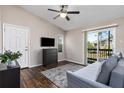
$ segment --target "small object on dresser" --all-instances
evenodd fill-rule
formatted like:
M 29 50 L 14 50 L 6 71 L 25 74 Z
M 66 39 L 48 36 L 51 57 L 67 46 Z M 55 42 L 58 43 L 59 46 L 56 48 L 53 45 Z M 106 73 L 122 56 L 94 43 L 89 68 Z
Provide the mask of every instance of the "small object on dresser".
M 16 62 L 15 61 L 11 61 L 11 60 L 7 62 L 6 61 L 6 65 L 9 67 L 15 67 L 16 66 Z
M 2 54 L 0 56 L 1 63 L 5 63 L 8 67 L 12 67 L 16 66 L 16 62 L 18 58 L 19 59 L 22 55 L 19 51 L 15 52 L 13 52 L 9 50 L 7 51 L 6 51 Z

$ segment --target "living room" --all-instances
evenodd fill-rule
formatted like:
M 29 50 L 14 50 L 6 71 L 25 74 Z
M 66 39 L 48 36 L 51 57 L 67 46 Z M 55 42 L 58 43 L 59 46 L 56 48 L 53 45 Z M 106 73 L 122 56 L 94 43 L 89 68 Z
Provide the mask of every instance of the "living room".
M 16 69 L 18 73 L 14 73 L 13 77 L 9 73 L 7 77 L 10 77 L 13 81 L 5 80 L 12 83 L 4 83 L 2 73 L 0 79 L 2 82 L 0 86 L 8 88 L 10 87 L 33 88 L 37 87 L 38 88 L 88 88 L 107 88 L 115 87 L 124 88 L 123 83 L 124 85 L 123 78 L 123 58 L 124 51 L 123 46 L 124 48 L 123 42 L 124 43 L 123 37 L 124 33 L 123 31 L 124 27 L 124 5 L 106 5 L 102 6 L 88 5 L 87 6 L 81 5 L 15 5 L 1 5 L 0 8 L 0 52 L 1 54 L 0 59 L 2 63 L 0 67 L 1 71 L 6 70 Z M 112 65 L 114 66 L 109 68 L 108 74 L 106 75 L 107 69 L 105 71 L 105 75 L 110 80 L 104 83 L 101 79 L 101 82 L 96 82 L 100 76 L 100 72 L 103 67 L 104 63 L 110 63 L 109 66 Z M 116 64 L 112 64 L 116 61 L 120 60 L 119 67 L 119 73 L 112 72 Z M 7 53 L 11 55 L 9 60 Z M 17 68 L 12 65 L 18 64 Z M 13 60 L 17 60 L 19 62 L 13 62 Z M 9 68 L 6 68 L 5 65 L 10 66 Z M 15 85 L 11 82 L 15 82 L 16 87 Z M 3 83 L 7 84 L 6 87 Z M 11 61 L 10 64 L 9 64 L 10 59 Z M 12 55 L 15 53 L 15 56 Z M 122 71 L 120 72 L 121 67 Z M 120 74 L 122 75 L 115 75 Z

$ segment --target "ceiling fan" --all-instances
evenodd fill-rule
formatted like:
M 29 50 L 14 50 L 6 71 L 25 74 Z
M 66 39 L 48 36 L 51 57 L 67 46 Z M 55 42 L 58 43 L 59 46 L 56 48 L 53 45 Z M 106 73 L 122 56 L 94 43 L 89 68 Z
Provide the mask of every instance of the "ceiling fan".
M 59 14 L 52 19 L 57 19 L 59 17 L 66 18 L 67 21 L 70 21 L 70 17 L 69 19 L 68 14 L 79 14 L 81 12 L 79 11 L 67 11 L 68 7 L 68 5 L 61 5 L 60 7 L 61 9 L 60 10 L 48 9 L 50 11 L 57 12 Z

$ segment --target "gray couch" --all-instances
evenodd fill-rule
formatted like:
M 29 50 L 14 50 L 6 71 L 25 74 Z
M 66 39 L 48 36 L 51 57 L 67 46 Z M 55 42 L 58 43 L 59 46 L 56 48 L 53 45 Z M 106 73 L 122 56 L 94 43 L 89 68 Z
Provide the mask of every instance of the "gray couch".
M 109 82 L 104 84 L 104 82 L 102 83 L 101 84 L 99 80 L 98 82 L 98 79 L 101 73 L 102 73 L 102 68 L 99 74 L 98 75 L 96 80 L 90 80 L 91 77 L 94 77 L 92 76 L 95 74 L 92 74 L 92 71 L 88 71 L 88 69 L 91 70 L 93 69 L 90 69 L 95 67 L 96 64 L 92 64 L 93 66 L 90 65 L 90 66 L 85 67 L 86 71 L 84 70 L 83 70 L 84 68 L 81 69 L 81 70 L 74 72 L 67 71 L 67 77 L 68 87 L 71 88 L 124 88 L 124 58 L 120 58 L 122 59 L 116 60 L 118 61 L 116 67 L 115 65 L 109 74 L 109 78 L 107 79 L 108 81 L 106 82 Z M 88 75 L 89 73 L 89 76 L 84 74 L 84 76 L 82 72 L 85 71 Z M 102 81 L 103 80 L 106 78 L 102 77 Z M 95 70 L 93 71 L 94 73 L 95 71 Z M 105 64 L 104 62 L 103 64 Z M 90 77 L 89 79 L 88 77 L 89 77 Z M 103 65 L 102 66 L 103 68 Z

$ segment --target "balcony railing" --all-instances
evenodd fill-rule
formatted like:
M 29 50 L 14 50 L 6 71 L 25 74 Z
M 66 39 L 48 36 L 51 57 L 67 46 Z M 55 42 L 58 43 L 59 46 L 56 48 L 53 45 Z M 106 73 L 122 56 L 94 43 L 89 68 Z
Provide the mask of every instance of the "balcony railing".
M 92 63 L 96 61 L 97 60 L 97 56 L 99 59 L 99 60 L 106 59 L 110 57 L 112 55 L 113 51 L 112 49 L 99 49 L 98 55 L 97 54 L 97 49 L 95 48 L 88 48 L 88 53 L 87 57 L 88 59 L 88 63 Z

